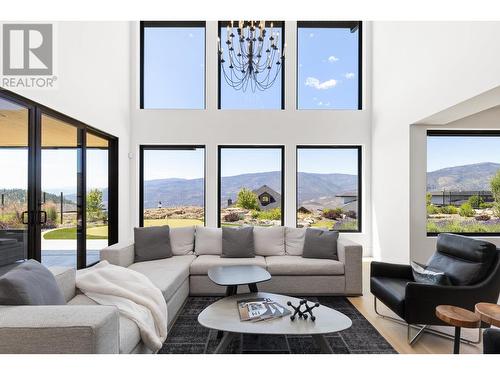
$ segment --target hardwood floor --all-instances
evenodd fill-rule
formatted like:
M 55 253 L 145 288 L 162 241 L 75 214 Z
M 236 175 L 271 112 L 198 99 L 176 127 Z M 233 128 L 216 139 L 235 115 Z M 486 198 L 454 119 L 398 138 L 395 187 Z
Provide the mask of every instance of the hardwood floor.
M 391 321 L 378 316 L 375 312 L 374 307 L 374 299 L 369 290 L 370 257 L 363 260 L 363 296 L 348 298 L 351 302 L 379 332 L 394 348 L 398 353 L 405 354 L 451 354 L 453 350 L 453 341 L 434 335 L 425 332 L 414 345 L 410 346 L 407 342 L 407 330 L 406 326 Z M 460 352 L 470 354 L 478 354 L 482 353 L 482 343 L 475 345 L 461 344 Z M 477 340 L 478 330 L 463 329 L 462 336 L 470 339 Z M 386 307 L 378 301 L 377 308 L 382 314 L 396 316 Z M 453 333 L 453 329 L 443 328 L 443 332 Z M 412 334 L 417 333 L 413 329 Z

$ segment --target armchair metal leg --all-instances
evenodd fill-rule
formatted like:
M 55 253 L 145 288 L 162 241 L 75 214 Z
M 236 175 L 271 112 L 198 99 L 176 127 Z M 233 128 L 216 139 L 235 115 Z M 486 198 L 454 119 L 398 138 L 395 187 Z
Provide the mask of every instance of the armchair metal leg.
M 454 335 L 451 335 L 431 328 L 427 325 L 422 326 L 422 325 L 409 324 L 403 320 L 382 314 L 377 310 L 377 299 L 378 298 L 374 297 L 374 307 L 375 313 L 379 316 L 383 318 L 394 322 L 400 324 L 407 326 L 407 336 L 408 344 L 413 345 L 418 339 L 423 332 L 428 333 L 445 338 L 451 340 L 455 339 Z M 472 345 L 476 345 L 481 343 L 482 337 L 482 328 L 478 328 L 478 339 L 474 341 L 462 338 L 460 338 L 460 342 L 465 344 Z M 411 339 L 411 327 L 419 330 L 415 336 Z

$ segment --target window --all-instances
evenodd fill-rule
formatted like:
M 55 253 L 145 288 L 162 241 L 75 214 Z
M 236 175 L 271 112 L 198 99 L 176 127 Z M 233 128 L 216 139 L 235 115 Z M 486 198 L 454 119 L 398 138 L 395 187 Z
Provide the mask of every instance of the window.
M 221 69 L 220 59 L 218 63 L 219 69 L 219 82 L 218 105 L 218 109 L 284 109 L 284 74 L 285 64 L 281 64 L 281 69 L 273 85 L 269 88 L 262 91 L 257 88 L 253 91 L 249 85 L 246 91 L 241 90 L 237 90 L 228 84 Z M 280 51 L 283 51 L 284 43 L 284 22 L 277 21 L 266 21 L 266 32 L 268 36 L 272 32 L 278 39 Z M 226 43 L 227 37 L 227 28 L 230 22 L 224 21 L 219 23 L 219 36 L 222 48 L 224 49 L 222 56 L 225 61 L 229 61 L 228 50 Z M 233 34 L 237 36 L 236 28 L 238 28 L 234 23 Z M 271 31 L 271 22 L 273 27 Z
M 297 108 L 320 110 L 324 109 L 347 110 L 356 110 L 362 108 L 362 80 L 360 76 L 362 72 L 361 66 L 362 54 L 362 23 L 358 21 L 303 21 L 297 23 L 297 41 L 298 45 L 297 52 Z
M 141 24 L 141 108 L 150 109 L 205 109 L 205 22 L 197 21 L 143 22 Z
M 284 146 L 219 146 L 218 154 L 219 204 L 218 224 L 225 226 L 238 226 L 247 224 L 257 226 L 264 226 L 283 225 L 284 150 Z
M 149 226 L 168 225 L 172 227 L 179 227 L 197 225 L 204 225 L 205 221 L 205 146 L 186 146 L 141 146 L 140 169 L 140 226 Z
M 297 227 L 318 227 L 347 232 L 361 232 L 361 146 L 297 146 Z
M 427 183 L 426 189 L 427 231 L 428 235 L 432 236 L 442 232 L 447 232 L 474 235 L 498 235 L 500 231 L 500 216 L 499 212 L 500 202 L 500 154 L 500 131 L 440 131 L 429 130 L 427 134 Z

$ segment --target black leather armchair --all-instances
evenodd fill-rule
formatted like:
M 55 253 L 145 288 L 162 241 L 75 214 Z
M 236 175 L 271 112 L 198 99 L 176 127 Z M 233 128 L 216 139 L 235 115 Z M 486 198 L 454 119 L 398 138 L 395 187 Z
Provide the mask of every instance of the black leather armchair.
M 500 354 L 500 329 L 496 329 L 490 328 L 484 331 L 483 336 L 483 350 L 484 354 Z
M 432 268 L 441 270 L 448 275 L 453 285 L 446 286 L 418 283 L 414 280 L 411 266 L 376 262 L 371 263 L 370 287 L 371 293 L 409 325 L 446 325 L 435 316 L 435 308 L 439 305 L 455 305 L 473 311 L 476 303 L 481 302 L 497 303 L 500 291 L 500 250 L 490 243 L 463 236 L 447 234 L 439 234 L 438 239 L 437 250 L 428 263 Z

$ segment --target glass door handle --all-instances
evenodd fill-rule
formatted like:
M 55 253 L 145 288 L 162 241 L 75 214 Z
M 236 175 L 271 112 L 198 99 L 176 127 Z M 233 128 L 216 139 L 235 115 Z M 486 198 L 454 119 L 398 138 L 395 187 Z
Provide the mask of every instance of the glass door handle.
M 25 225 L 29 224 L 29 212 L 27 211 L 23 211 L 21 215 L 21 218 L 22 224 L 26 224 Z
M 47 212 L 43 210 L 42 210 L 40 211 L 39 212 L 39 224 L 46 224 L 47 220 Z

